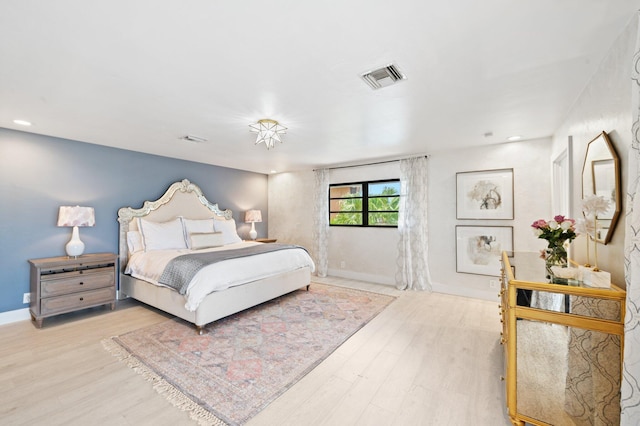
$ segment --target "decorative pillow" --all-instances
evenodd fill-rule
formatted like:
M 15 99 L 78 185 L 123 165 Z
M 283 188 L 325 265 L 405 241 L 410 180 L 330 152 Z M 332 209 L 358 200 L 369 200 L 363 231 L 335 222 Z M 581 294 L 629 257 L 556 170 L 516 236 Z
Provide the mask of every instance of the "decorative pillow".
M 192 219 L 182 218 L 187 235 L 194 233 L 210 233 L 214 231 L 213 219 Z
M 172 249 L 185 249 L 187 248 L 184 236 L 183 227 L 181 218 L 177 218 L 166 222 L 154 222 L 140 219 L 139 225 L 144 241 L 145 251 Z
M 236 243 L 243 241 L 237 234 L 235 219 L 229 219 L 231 220 L 218 221 L 214 221 L 214 225 L 215 231 L 220 232 L 223 234 L 224 245 Z
M 128 250 L 130 254 L 145 250 L 144 247 L 141 233 L 138 231 L 128 231 L 126 236 L 127 240 Z
M 212 232 L 208 233 L 190 233 L 190 247 L 192 250 L 196 250 L 214 247 L 223 246 L 224 242 L 223 234 L 220 232 Z
M 186 241 L 189 248 L 192 248 L 190 244 L 190 240 L 189 236 L 194 233 L 210 233 L 214 232 L 213 219 L 190 219 L 182 218 L 183 223 L 184 227 L 184 232 Z

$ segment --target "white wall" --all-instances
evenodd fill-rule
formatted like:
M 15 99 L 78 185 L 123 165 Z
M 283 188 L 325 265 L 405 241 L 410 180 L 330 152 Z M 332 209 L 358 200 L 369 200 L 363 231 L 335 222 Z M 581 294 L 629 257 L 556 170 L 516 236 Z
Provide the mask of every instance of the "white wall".
M 568 115 L 553 137 L 553 157 L 562 152 L 570 135 L 573 140 L 573 177 L 574 187 L 572 191 L 573 217 L 581 217 L 580 205 L 581 197 L 582 171 L 587 144 L 603 131 L 607 132 L 620 160 L 623 204 L 620 217 L 611 242 L 605 246 L 598 244 L 598 267 L 612 273 L 612 282 L 624 287 L 624 239 L 625 201 L 624 196 L 626 192 L 628 167 L 628 154 L 632 139 L 631 134 L 632 119 L 631 112 L 631 69 L 635 43 L 637 21 L 635 15 L 614 44 L 596 73 L 575 103 Z M 573 255 L 578 262 L 586 262 L 586 242 L 583 237 L 578 237 L 572 245 Z M 593 263 L 593 246 L 591 246 L 591 263 Z
M 390 285 L 395 285 L 395 279 L 398 237 L 397 229 L 338 227 L 331 227 L 329 233 L 329 275 L 363 280 Z M 314 175 L 312 171 L 271 175 L 269 179 L 269 237 L 278 238 L 278 242 L 284 242 L 302 245 L 312 252 L 314 247 L 312 237 Z M 379 165 L 330 170 L 330 183 L 341 183 L 398 178 L 398 163 L 388 163 Z
M 540 218 L 548 219 L 552 218 L 550 190 L 550 164 L 549 159 L 551 143 L 550 139 L 507 143 L 469 149 L 439 152 L 432 154 L 429 160 L 430 169 L 429 190 L 429 264 L 435 291 L 474 297 L 490 300 L 496 300 L 498 290 L 489 288 L 489 281 L 497 279 L 493 277 L 456 272 L 456 225 L 499 226 L 513 226 L 514 246 L 515 251 L 537 251 L 545 247 L 544 241 L 536 238 L 532 232 L 531 223 Z M 514 220 L 456 220 L 456 172 L 498 169 L 503 168 L 514 168 Z
M 268 233 L 269 238 L 277 238 L 278 242 L 301 245 L 311 252 L 313 248 L 312 234 L 313 226 L 313 205 L 314 175 L 312 171 L 283 173 L 269 175 L 268 182 L 269 228 Z
M 437 152 L 429 158 L 429 202 L 429 262 L 435 291 L 493 300 L 496 300 L 497 289 L 490 289 L 489 282 L 495 277 L 456 273 L 456 256 L 455 225 L 505 225 L 514 227 L 515 250 L 534 251 L 544 248 L 544 242 L 533 236 L 530 225 L 534 220 L 551 217 L 550 184 L 550 139 L 533 141 L 510 143 L 463 150 Z M 390 285 L 395 285 L 398 234 L 396 229 L 352 228 L 331 227 L 329 242 L 329 275 L 367 280 Z M 299 244 L 312 249 L 313 203 L 314 176 L 312 171 L 273 175 L 269 176 L 269 236 L 280 241 Z M 493 169 L 514 168 L 515 220 L 497 221 L 456 221 L 456 172 Z M 393 178 L 399 177 L 397 162 L 383 165 L 331 170 L 330 183 L 336 183 Z
M 598 71 L 577 101 L 552 139 L 510 143 L 455 151 L 440 151 L 431 154 L 429 161 L 429 264 L 436 291 L 494 300 L 497 291 L 488 287 L 491 277 L 456 273 L 455 250 L 455 226 L 466 224 L 514 226 L 515 251 L 536 251 L 545 247 L 544 241 L 533 237 L 530 226 L 534 220 L 551 217 L 558 212 L 551 211 L 551 161 L 566 148 L 569 135 L 573 137 L 573 166 L 572 216 L 577 218 L 581 194 L 581 171 L 587 143 L 603 130 L 608 133 L 621 159 L 623 194 L 627 184 L 628 147 L 631 143 L 631 62 L 637 25 L 634 18 L 622 33 Z M 394 283 L 396 254 L 398 238 L 395 230 L 330 228 L 330 274 L 359 278 L 390 284 Z M 455 172 L 493 169 L 514 167 L 515 221 L 456 221 L 455 196 Z M 311 171 L 273 175 L 269 177 L 269 236 L 312 248 L 314 175 Z M 624 286 L 623 266 L 624 218 L 623 213 L 610 245 L 598 247 L 599 267 L 612 272 L 612 281 Z M 364 168 L 334 170 L 331 175 L 332 182 L 398 177 L 393 168 Z M 584 245 L 580 239 L 573 243 L 574 254 L 579 261 L 584 254 Z M 345 261 L 345 268 L 340 267 L 340 261 Z
M 373 228 L 331 227 L 329 235 L 329 275 L 365 280 L 390 285 L 395 285 L 395 280 L 397 256 L 397 248 L 399 241 L 399 235 L 396 228 Z M 330 183 L 346 183 L 371 180 L 394 179 L 399 178 L 399 162 L 394 162 L 376 165 L 330 170 Z

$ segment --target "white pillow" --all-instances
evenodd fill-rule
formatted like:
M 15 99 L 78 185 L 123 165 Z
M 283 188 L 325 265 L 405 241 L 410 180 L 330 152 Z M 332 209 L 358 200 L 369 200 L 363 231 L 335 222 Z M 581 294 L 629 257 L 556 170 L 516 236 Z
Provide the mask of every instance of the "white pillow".
M 128 249 L 130 254 L 136 253 L 136 252 L 144 250 L 144 247 L 141 233 L 138 231 L 128 231 L 126 236 Z
M 189 235 L 193 233 L 210 233 L 214 232 L 213 219 L 190 219 L 182 218 L 183 221 L 185 237 L 188 247 L 191 248 Z
M 236 243 L 243 241 L 237 234 L 235 219 L 231 219 L 229 220 L 219 221 L 215 221 L 214 224 L 215 231 L 222 233 L 223 237 L 224 245 Z
M 186 249 L 187 247 L 184 236 L 183 227 L 181 218 L 177 218 L 166 222 L 154 222 L 140 219 L 139 225 L 143 238 L 145 247 L 145 251 L 172 249 Z
M 213 219 L 192 219 L 182 218 L 187 235 L 194 233 L 210 233 L 214 231 Z
M 220 246 L 224 245 L 224 240 L 222 232 L 212 232 L 208 233 L 190 233 L 190 249 L 196 250 Z

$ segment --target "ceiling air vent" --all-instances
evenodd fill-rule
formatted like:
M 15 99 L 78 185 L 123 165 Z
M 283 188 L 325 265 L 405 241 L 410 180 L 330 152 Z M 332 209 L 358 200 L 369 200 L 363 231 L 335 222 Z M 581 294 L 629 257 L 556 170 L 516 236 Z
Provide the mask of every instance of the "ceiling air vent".
M 182 140 L 188 141 L 190 142 L 203 143 L 207 141 L 207 139 L 205 138 L 193 135 L 186 135 L 179 138 Z
M 406 76 L 401 72 L 399 70 L 395 64 L 390 64 L 386 66 L 367 72 L 361 75 L 362 79 L 374 90 L 391 85 L 406 79 Z

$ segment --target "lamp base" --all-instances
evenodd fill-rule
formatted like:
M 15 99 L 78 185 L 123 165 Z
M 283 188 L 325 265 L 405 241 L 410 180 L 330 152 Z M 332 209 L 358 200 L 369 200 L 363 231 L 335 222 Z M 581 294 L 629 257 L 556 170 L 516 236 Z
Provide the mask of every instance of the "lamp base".
M 255 222 L 251 222 L 252 224 L 251 230 L 249 232 L 249 236 L 251 240 L 255 240 L 257 237 L 257 232 L 255 229 Z
M 85 244 L 80 240 L 79 235 L 79 230 L 77 226 L 74 225 L 71 238 L 65 247 L 67 255 L 70 257 L 75 257 L 80 256 L 84 252 Z

